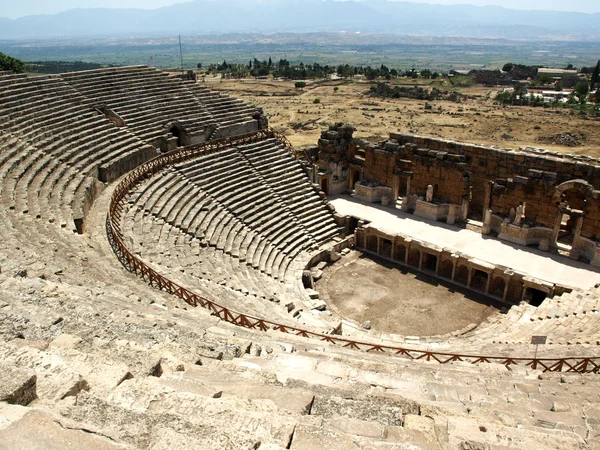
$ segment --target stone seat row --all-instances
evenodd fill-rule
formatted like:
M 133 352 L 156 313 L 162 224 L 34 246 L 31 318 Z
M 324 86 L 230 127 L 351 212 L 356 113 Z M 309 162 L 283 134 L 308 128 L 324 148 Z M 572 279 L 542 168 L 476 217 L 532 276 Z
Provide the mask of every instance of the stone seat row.
M 230 308 L 265 317 L 275 317 L 286 318 L 289 304 L 293 303 L 289 297 L 283 285 L 268 277 L 261 276 L 258 270 L 244 264 L 238 258 L 234 258 L 212 246 L 202 244 L 201 239 L 193 235 L 187 234 L 165 222 L 142 210 L 134 210 L 134 214 L 126 219 L 127 233 L 133 243 L 135 250 L 142 258 L 155 264 L 158 271 L 194 290 L 198 288 L 207 297 Z M 224 296 L 223 287 L 237 293 Z M 300 314 L 300 310 L 291 310 L 296 315 Z M 274 306 L 272 302 L 279 303 L 279 307 Z M 279 308 L 281 313 L 276 313 Z
M 133 164 L 150 157 L 154 154 L 154 150 L 143 143 L 128 131 L 119 129 L 100 115 L 81 104 L 82 97 L 65 84 L 53 77 L 30 82 L 26 79 L 19 79 L 12 87 L 27 84 L 32 90 L 32 94 L 43 87 L 45 82 L 64 94 L 54 105 L 45 110 L 39 109 L 33 94 L 31 104 L 24 103 L 10 117 L 4 116 L 0 121 L 0 126 L 14 137 L 2 153 L 3 197 L 5 204 L 21 213 L 30 213 L 36 218 L 53 222 L 64 228 L 82 230 L 81 223 L 93 199 L 95 190 L 102 188 L 97 182 L 102 171 L 105 181 L 131 168 Z M 30 145 L 15 145 L 16 140 Z M 0 95 L 6 96 L 3 90 Z
M 273 196 L 269 185 L 261 180 L 260 174 L 247 164 L 241 155 L 230 152 L 211 161 L 211 165 L 205 166 L 199 163 L 193 166 L 188 163 L 178 167 L 185 176 L 200 187 L 213 195 L 229 208 L 233 213 L 247 222 L 260 218 L 263 223 L 271 218 L 275 219 L 277 214 L 287 214 L 291 221 L 297 220 L 292 208 L 281 202 L 277 196 Z M 264 196 L 272 196 L 270 201 L 264 201 Z
M 209 195 L 174 175 L 169 174 L 161 178 L 157 177 L 143 189 L 142 195 L 134 201 L 138 204 L 143 205 L 145 210 L 179 228 L 184 232 L 202 239 L 205 243 L 244 261 L 256 268 L 272 274 L 275 278 L 279 278 L 281 270 L 274 270 L 266 264 L 266 256 L 265 249 L 270 248 L 274 258 L 277 250 L 282 254 L 279 263 L 284 264 L 300 250 L 298 243 L 293 247 L 287 247 L 276 250 L 275 246 L 281 240 L 275 239 L 271 241 L 258 230 L 254 230 L 227 211 L 221 204 L 212 200 Z

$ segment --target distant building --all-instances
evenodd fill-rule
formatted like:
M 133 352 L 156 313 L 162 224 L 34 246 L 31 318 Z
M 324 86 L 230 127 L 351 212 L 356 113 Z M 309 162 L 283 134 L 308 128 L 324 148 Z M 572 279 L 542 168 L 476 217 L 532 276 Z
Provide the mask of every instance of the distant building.
M 538 68 L 538 77 L 545 74 L 549 75 L 556 81 L 560 81 L 564 87 L 569 88 L 574 86 L 579 80 L 578 71 L 574 69 L 543 68 Z

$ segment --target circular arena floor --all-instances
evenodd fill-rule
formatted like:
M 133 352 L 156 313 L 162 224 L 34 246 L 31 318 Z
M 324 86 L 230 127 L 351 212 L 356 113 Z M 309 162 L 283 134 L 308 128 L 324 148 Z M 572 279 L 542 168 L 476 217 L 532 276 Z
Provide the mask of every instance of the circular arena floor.
M 330 308 L 342 317 L 359 324 L 369 321 L 372 327 L 379 331 L 404 335 L 426 336 L 441 335 L 464 328 L 471 324 L 478 324 L 491 314 L 499 313 L 497 306 L 488 298 L 459 288 L 422 273 L 413 272 L 380 259 L 365 255 L 355 251 L 326 271 L 323 277 L 317 284 L 317 288 Z

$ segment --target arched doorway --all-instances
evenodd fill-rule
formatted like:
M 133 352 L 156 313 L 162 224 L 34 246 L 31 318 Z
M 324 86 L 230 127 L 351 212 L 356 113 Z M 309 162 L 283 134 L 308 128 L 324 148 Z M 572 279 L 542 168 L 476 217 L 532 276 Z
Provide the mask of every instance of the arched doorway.
M 577 248 L 585 214 L 589 203 L 593 198 L 594 189 L 589 183 L 584 180 L 572 180 L 561 184 L 556 189 L 553 198 L 553 200 L 557 208 L 557 213 L 553 230 L 552 241 L 552 246 L 564 251 L 570 251 Z
M 180 128 L 177 126 L 172 126 L 169 131 L 171 134 L 177 138 L 177 146 L 180 147 L 183 145 L 182 138 L 182 134 Z

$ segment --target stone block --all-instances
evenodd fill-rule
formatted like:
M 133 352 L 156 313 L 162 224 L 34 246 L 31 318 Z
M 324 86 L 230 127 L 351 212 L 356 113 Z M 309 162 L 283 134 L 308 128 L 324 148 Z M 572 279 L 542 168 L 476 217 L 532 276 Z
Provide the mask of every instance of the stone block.
M 37 376 L 33 371 L 17 368 L 5 363 L 0 363 L 0 402 L 6 402 L 10 404 L 22 405 L 25 406 L 32 402 L 37 396 L 36 387 L 37 389 Z
M 68 334 L 62 334 L 49 343 L 49 347 L 55 349 L 59 348 L 66 349 L 74 349 L 80 343 L 82 339 L 76 336 Z
M 530 179 L 528 177 L 518 176 L 514 176 L 513 178 L 513 182 L 517 184 L 526 185 L 527 185 L 530 183 Z
M 8 407 L 0 404 L 0 418 L 5 418 L 9 421 L 8 425 L 0 429 L 0 448 L 11 449 L 77 450 L 108 450 L 129 448 L 129 446 L 122 445 L 102 436 L 83 426 L 66 425 L 62 424 L 60 419 L 56 419 L 52 416 L 39 410 L 25 408 L 14 410 L 18 407 Z
M 329 419 L 324 424 L 336 431 L 340 431 L 346 434 L 350 434 L 360 436 L 378 439 L 382 437 L 383 433 L 383 427 L 378 423 L 343 417 Z

